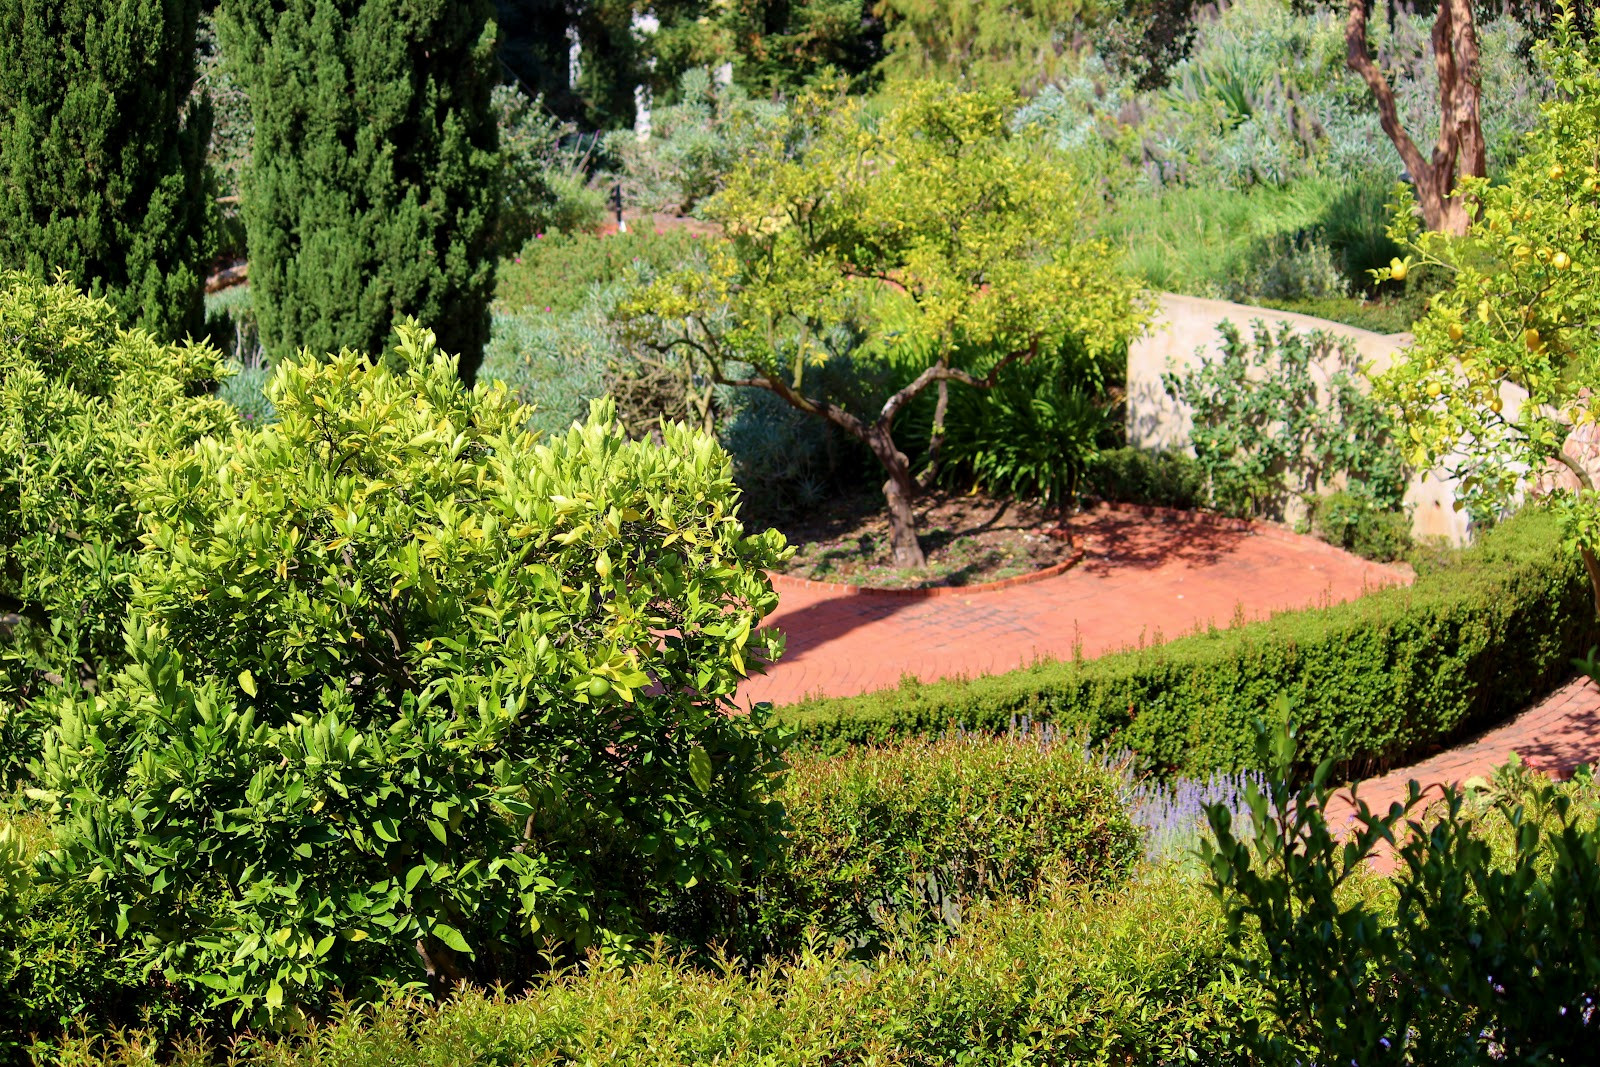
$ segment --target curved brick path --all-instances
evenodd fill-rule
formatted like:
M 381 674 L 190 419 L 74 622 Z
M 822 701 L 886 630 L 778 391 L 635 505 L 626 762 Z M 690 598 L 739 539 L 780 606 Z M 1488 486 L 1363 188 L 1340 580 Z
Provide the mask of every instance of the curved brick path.
M 1384 811 L 1391 803 L 1403 800 L 1411 779 L 1428 788 L 1444 785 L 1459 785 L 1471 777 L 1485 777 L 1515 753 L 1529 766 L 1561 779 L 1579 764 L 1600 762 L 1600 688 L 1587 678 L 1578 678 L 1513 718 L 1455 747 L 1424 760 L 1356 784 L 1357 796 L 1376 811 Z M 1342 794 L 1338 800 L 1340 813 L 1348 815 L 1349 807 Z
M 925 680 L 1003 672 L 1043 658 L 1090 656 L 1172 638 L 1212 625 L 1262 618 L 1277 612 L 1351 599 L 1368 590 L 1406 580 L 1395 570 L 1358 559 L 1311 538 L 1189 514 L 1131 509 L 1102 509 L 1071 520 L 1085 558 L 1067 574 L 995 591 L 921 599 L 890 595 L 854 594 L 782 583 L 779 608 L 766 622 L 788 635 L 787 652 L 769 672 L 741 687 L 741 700 L 789 703 L 811 695 L 846 696 L 897 685 L 906 673 Z

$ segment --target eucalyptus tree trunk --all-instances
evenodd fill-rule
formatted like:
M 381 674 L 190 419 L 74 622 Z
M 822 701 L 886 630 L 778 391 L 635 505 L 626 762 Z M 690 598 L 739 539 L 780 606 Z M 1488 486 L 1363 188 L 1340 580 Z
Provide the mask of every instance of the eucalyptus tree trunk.
M 1369 0 L 1351 0 L 1346 28 L 1347 65 L 1365 80 L 1376 101 L 1381 126 L 1395 146 L 1415 185 L 1418 203 L 1428 230 L 1459 236 L 1466 234 L 1471 220 L 1467 203 L 1452 195 L 1460 178 L 1486 176 L 1486 149 L 1480 114 L 1479 52 L 1471 0 L 1440 0 L 1431 36 L 1439 85 L 1441 117 L 1440 134 L 1429 159 L 1401 126 L 1393 89 L 1371 55 L 1368 43 Z

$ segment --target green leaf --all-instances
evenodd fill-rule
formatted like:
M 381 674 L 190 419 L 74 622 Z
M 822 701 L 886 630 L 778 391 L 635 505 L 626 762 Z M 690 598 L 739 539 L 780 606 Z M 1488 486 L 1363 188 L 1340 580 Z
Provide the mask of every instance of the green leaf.
M 238 679 L 241 688 L 245 693 L 252 697 L 257 696 L 257 689 L 252 673 L 247 669 L 240 671 Z
M 471 951 L 462 935 L 454 928 L 446 924 L 435 923 L 430 931 L 432 935 L 448 947 L 456 951 L 471 955 Z
M 711 759 L 703 747 L 697 746 L 691 750 L 689 758 L 689 769 L 691 777 L 698 788 L 703 792 L 709 791 L 711 784 L 713 770 Z

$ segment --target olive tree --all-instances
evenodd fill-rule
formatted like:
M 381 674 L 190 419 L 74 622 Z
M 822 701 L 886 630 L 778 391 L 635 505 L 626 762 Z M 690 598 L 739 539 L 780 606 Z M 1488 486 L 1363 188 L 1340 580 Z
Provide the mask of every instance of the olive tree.
M 93 882 L 116 929 L 168 979 L 260 1021 L 374 992 L 376 982 L 518 981 L 539 967 L 547 937 L 559 955 L 661 935 L 691 938 L 713 895 L 758 872 L 777 846 L 780 809 L 770 798 L 780 739 L 761 717 L 728 714 L 745 671 L 779 653 L 778 639 L 755 629 L 777 600 L 763 572 L 782 558 L 779 534 L 744 535 L 728 458 L 708 435 L 668 425 L 661 445 L 628 440 L 603 404 L 585 422 L 542 444 L 523 428 L 529 413 L 497 385 L 466 389 L 429 334 L 403 324 L 398 348 L 376 366 L 357 353 L 282 363 L 268 392 L 280 421 L 208 439 L 152 466 L 140 485 L 147 539 L 129 629 L 130 667 L 99 695 L 62 698 L 59 727 L 46 737 L 37 796 L 55 811 L 58 846 L 41 863 L 50 884 Z
M 924 84 L 913 87 L 883 115 L 873 115 L 863 103 L 822 89 L 804 94 L 733 169 L 706 212 L 722 226 L 723 238 L 710 244 L 704 263 L 661 275 L 623 304 L 622 315 L 635 339 L 682 359 L 695 373 L 722 384 L 764 389 L 863 443 L 882 465 L 895 563 L 906 568 L 925 567 L 912 504 L 917 488 L 912 464 L 893 439 L 896 416 L 929 387 L 940 392 L 930 453 L 936 461 L 949 386 L 989 389 L 1015 364 L 1033 359 L 1069 336 L 1079 337 L 1094 358 L 1122 348 L 1143 317 L 1136 284 L 1117 273 L 1109 248 L 1082 235 L 1087 193 L 1060 161 L 1013 132 L 1011 93 Z M 807 387 L 807 370 L 830 357 L 887 361 L 911 377 L 878 405 L 852 407 Z
M 1408 204 L 1401 204 L 1393 235 L 1410 243 L 1411 255 L 1376 273 L 1380 279 L 1403 276 L 1419 264 L 1453 273 L 1453 283 L 1415 326 L 1416 342 L 1377 385 L 1404 418 L 1411 463 L 1420 470 L 1442 463 L 1462 479 L 1464 502 L 1498 506 L 1531 492 L 1540 492 L 1563 516 L 1568 537 L 1587 565 L 1600 611 L 1600 497 L 1581 441 L 1600 417 L 1600 84 L 1600 46 L 1579 40 L 1569 13 L 1539 56 L 1559 91 L 1544 105 L 1542 123 L 1501 185 L 1470 179 L 1461 187 L 1474 223 L 1467 238 L 1417 232 Z M 1567 472 L 1567 485 L 1552 477 L 1552 470 Z

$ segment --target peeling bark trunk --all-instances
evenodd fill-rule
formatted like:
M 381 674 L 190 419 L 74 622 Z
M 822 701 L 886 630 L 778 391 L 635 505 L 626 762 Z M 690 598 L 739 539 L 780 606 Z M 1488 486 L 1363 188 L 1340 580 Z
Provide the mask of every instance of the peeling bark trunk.
M 928 465 L 921 482 L 923 488 L 931 487 L 939 472 L 941 451 L 945 435 L 945 421 L 948 409 L 949 393 L 949 384 L 947 379 L 939 379 L 937 386 L 937 396 L 932 428 L 928 449 Z
M 1350 0 L 1346 37 L 1348 66 L 1362 77 L 1373 94 L 1383 130 L 1395 146 L 1415 184 L 1418 203 L 1428 230 L 1459 236 L 1466 234 L 1470 221 L 1468 205 L 1452 195 L 1460 178 L 1486 176 L 1486 148 L 1482 130 L 1480 107 L 1479 52 L 1471 0 L 1440 0 L 1431 36 L 1439 82 L 1441 121 L 1439 137 L 1428 159 L 1401 125 L 1393 89 L 1371 56 L 1368 43 L 1369 0 Z

